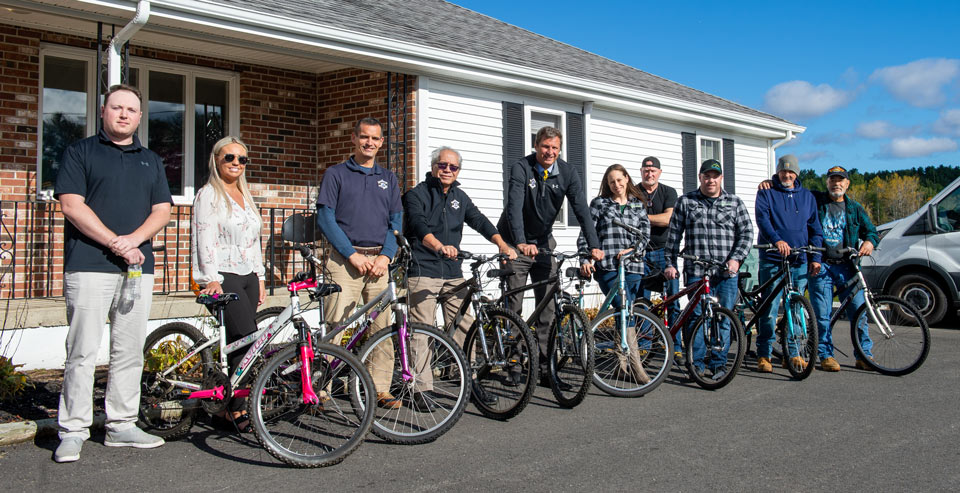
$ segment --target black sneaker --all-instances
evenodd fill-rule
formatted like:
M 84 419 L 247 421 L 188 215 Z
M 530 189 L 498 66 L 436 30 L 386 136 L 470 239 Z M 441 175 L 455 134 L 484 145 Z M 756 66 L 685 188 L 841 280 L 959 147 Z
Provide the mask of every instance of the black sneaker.
M 409 399 L 411 407 L 416 411 L 422 413 L 427 413 L 435 410 L 439 407 L 434 402 L 434 397 L 428 392 L 412 392 Z
M 485 390 L 482 386 L 478 385 L 474 385 L 472 390 L 474 398 L 478 401 L 488 406 L 493 406 L 497 404 L 500 399 L 496 396 L 491 394 Z
M 519 387 L 522 382 L 522 374 L 521 369 L 517 366 L 511 366 L 505 370 L 506 374 L 503 379 L 503 384 L 508 387 Z

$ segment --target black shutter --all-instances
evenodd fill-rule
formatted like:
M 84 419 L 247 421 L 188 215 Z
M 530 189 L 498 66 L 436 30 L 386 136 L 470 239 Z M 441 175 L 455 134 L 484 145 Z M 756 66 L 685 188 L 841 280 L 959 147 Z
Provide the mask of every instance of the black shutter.
M 724 190 L 732 194 L 736 194 L 735 183 L 736 172 L 735 165 L 734 144 L 734 140 L 730 139 L 722 139 L 722 146 L 723 173 L 724 177 Z
M 696 161 L 697 152 L 696 145 L 696 133 L 691 133 L 681 132 L 682 142 L 682 154 L 683 176 L 683 193 L 686 193 L 697 188 L 698 184 L 698 171 L 699 165 Z
M 524 115 L 523 104 L 502 101 L 502 126 L 503 185 L 504 208 L 508 207 L 506 202 L 509 183 L 511 166 L 525 155 Z
M 582 114 L 567 112 L 566 117 L 566 135 L 567 143 L 566 162 L 572 166 L 578 173 L 584 197 L 588 195 L 586 190 L 585 169 L 586 164 L 585 153 L 585 137 L 584 118 Z M 568 226 L 577 226 L 578 223 L 571 204 L 568 204 L 568 215 L 567 222 Z

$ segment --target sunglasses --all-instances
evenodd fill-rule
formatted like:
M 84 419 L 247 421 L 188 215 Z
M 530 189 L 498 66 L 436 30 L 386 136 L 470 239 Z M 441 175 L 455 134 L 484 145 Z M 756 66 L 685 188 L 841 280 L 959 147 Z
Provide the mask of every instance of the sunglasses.
M 242 155 L 229 154 L 225 154 L 223 158 L 224 162 L 227 163 L 233 162 L 235 158 L 238 160 L 239 164 L 244 165 L 248 164 L 249 160 L 248 156 Z
M 436 165 L 440 170 L 445 170 L 445 171 L 449 169 L 450 172 L 457 172 L 460 168 L 460 166 L 454 164 L 443 162 L 437 162 Z

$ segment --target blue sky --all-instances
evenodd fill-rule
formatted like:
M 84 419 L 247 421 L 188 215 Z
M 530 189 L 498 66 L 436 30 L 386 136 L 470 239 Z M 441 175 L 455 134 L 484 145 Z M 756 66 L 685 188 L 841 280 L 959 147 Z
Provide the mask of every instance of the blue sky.
M 677 82 L 782 117 L 807 127 L 807 131 L 793 142 L 778 149 L 778 155 L 792 153 L 801 158 L 801 166 L 821 172 L 836 164 L 867 172 L 944 164 L 960 167 L 960 1 L 924 2 L 768 2 L 571 1 L 533 2 L 494 0 L 451 0 L 461 6 Z

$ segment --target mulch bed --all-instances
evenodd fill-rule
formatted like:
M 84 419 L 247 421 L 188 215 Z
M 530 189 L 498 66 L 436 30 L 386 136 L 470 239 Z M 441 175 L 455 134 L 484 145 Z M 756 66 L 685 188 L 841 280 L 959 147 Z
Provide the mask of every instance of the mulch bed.
M 0 423 L 4 423 L 49 418 L 53 418 L 57 416 L 64 371 L 60 370 L 33 370 L 23 371 L 32 387 L 27 387 L 16 398 L 0 402 Z M 94 413 L 103 412 L 105 391 L 107 380 L 107 366 L 97 367 L 95 372 L 94 395 Z

